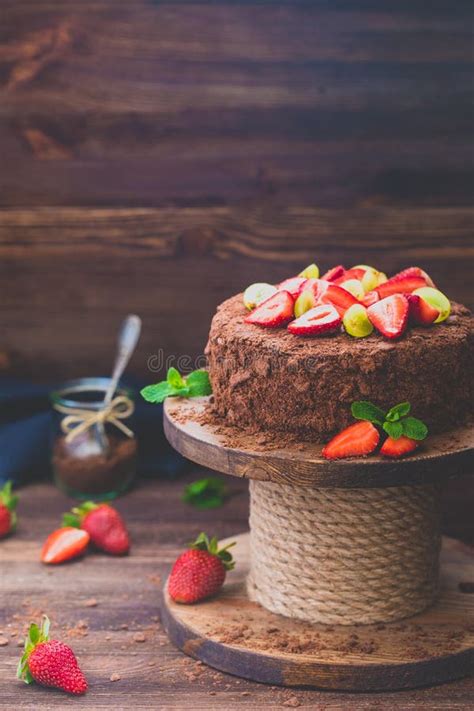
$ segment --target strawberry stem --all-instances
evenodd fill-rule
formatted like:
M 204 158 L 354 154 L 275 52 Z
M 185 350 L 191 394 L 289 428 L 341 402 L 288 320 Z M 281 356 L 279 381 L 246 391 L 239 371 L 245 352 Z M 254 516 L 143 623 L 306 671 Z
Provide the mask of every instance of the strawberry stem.
M 228 544 L 224 547 L 220 549 L 217 537 L 209 538 L 206 533 L 201 532 L 193 543 L 190 544 L 190 548 L 207 551 L 212 555 L 214 555 L 220 559 L 226 570 L 232 570 L 235 566 L 235 562 L 233 559 L 232 555 L 229 551 L 230 548 L 237 544 L 235 541 Z

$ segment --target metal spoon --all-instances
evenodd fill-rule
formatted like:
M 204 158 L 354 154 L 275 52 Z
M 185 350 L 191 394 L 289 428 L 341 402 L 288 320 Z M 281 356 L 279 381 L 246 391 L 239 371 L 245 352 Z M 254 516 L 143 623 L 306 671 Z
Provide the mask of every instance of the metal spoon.
M 111 379 L 105 394 L 104 401 L 104 407 L 108 406 L 111 402 L 119 381 L 136 347 L 140 335 L 142 323 L 140 317 L 132 314 L 126 317 L 121 326 L 118 337 L 117 346 L 117 352 Z M 100 423 L 97 428 L 103 451 L 107 452 L 108 448 L 108 444 L 103 423 Z

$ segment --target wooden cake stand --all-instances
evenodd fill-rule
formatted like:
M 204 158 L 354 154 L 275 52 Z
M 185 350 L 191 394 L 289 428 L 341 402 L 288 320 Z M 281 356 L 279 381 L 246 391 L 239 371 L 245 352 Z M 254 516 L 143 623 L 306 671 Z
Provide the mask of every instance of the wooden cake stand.
M 420 558 L 411 558 L 409 538 L 403 541 L 408 567 L 414 562 L 413 572 L 399 567 L 400 550 L 391 550 L 381 566 L 364 569 L 370 548 L 347 567 L 360 572 L 355 588 L 366 574 L 367 601 L 364 595 L 348 600 L 347 610 L 318 577 L 319 565 L 314 566 L 311 592 L 304 596 L 305 570 L 301 564 L 302 600 L 308 599 L 308 611 L 295 600 L 294 585 L 288 587 L 288 609 L 285 588 L 279 595 L 278 562 L 273 561 L 276 591 L 265 589 L 266 580 L 258 548 L 268 526 L 279 527 L 278 508 L 285 505 L 286 493 L 297 492 L 316 506 L 316 528 L 327 526 L 329 537 L 318 539 L 322 578 L 328 564 L 324 549 L 340 543 L 339 535 L 346 535 L 349 548 L 366 524 L 354 517 L 354 536 L 345 532 L 344 517 L 348 504 L 364 517 L 365 507 L 370 509 L 367 527 L 374 525 L 372 508 L 390 507 L 391 497 L 409 505 L 420 491 L 437 491 L 439 485 L 456 475 L 472 473 L 474 449 L 472 428 L 467 427 L 428 443 L 408 459 L 395 462 L 378 457 L 327 462 L 321 455 L 321 445 L 310 443 L 287 445 L 282 449 L 255 445 L 255 440 L 227 427 L 212 425 L 203 415 L 208 405 L 207 398 L 192 400 L 168 399 L 165 405 L 164 423 L 167 439 L 178 452 L 195 462 L 218 471 L 251 480 L 251 534 L 234 535 L 236 568 L 228 574 L 223 590 L 213 598 L 195 605 L 179 605 L 170 600 L 165 583 L 161 607 L 162 621 L 172 642 L 187 654 L 219 670 L 263 683 L 345 690 L 394 690 L 438 683 L 466 676 L 474 671 L 474 555 L 469 547 L 451 539 L 442 539 L 440 584 L 437 575 L 438 551 L 431 515 L 436 505 L 429 496 L 412 515 L 420 518 L 420 536 L 433 550 L 435 588 L 427 588 L 425 602 L 408 597 L 399 604 L 405 609 L 398 613 L 397 592 L 398 578 L 409 586 L 411 575 L 416 577 Z M 379 572 L 388 592 L 370 601 L 371 589 L 379 584 Z M 336 576 L 340 576 L 339 558 L 344 559 L 344 548 L 338 548 L 332 560 Z M 352 580 L 343 578 L 334 591 L 349 589 L 349 598 L 353 595 Z M 297 529 L 307 513 L 290 508 Z M 383 515 L 374 524 L 380 527 L 380 538 L 385 535 Z M 321 501 L 337 516 L 325 523 L 326 510 Z M 277 557 L 286 547 L 277 545 L 269 554 Z M 400 536 L 408 524 L 400 520 Z M 391 525 L 398 521 L 396 508 Z M 393 565 L 393 580 L 387 573 Z M 274 530 L 276 540 L 282 531 Z

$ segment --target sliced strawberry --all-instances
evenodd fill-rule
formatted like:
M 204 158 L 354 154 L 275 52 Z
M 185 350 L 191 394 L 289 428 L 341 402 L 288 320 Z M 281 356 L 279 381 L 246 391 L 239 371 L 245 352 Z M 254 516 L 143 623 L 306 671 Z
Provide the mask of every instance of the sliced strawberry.
M 345 272 L 345 268 L 341 265 L 338 265 L 329 270 L 323 275 L 321 277 L 323 280 L 331 282 L 343 276 Z
M 380 436 L 378 431 L 372 423 L 367 421 L 360 421 L 348 427 L 338 434 L 323 448 L 322 453 L 325 458 L 330 459 L 335 459 L 356 456 L 364 456 L 373 452 L 376 448 L 378 444 Z
M 410 293 L 421 287 L 426 286 L 426 282 L 423 277 L 415 276 L 406 276 L 408 277 L 393 278 L 381 284 L 374 289 L 379 295 L 381 299 L 382 299 L 393 294 L 403 294 Z
M 380 333 L 388 338 L 394 339 L 402 335 L 406 328 L 408 319 L 409 305 L 406 296 L 401 294 L 395 294 L 379 301 L 367 308 L 367 313 L 371 322 Z
M 336 284 L 340 284 L 345 281 L 353 279 L 361 280 L 365 274 L 365 270 L 358 268 L 352 268 L 345 271 L 344 274 L 337 278 L 331 281 Z
M 49 535 L 44 544 L 41 554 L 41 562 L 49 564 L 57 564 L 76 557 L 82 554 L 86 550 L 90 537 L 86 531 L 73 527 L 67 526 L 58 529 Z
M 380 300 L 380 297 L 377 291 L 373 290 L 372 290 L 368 292 L 360 299 L 361 302 L 366 308 L 370 306 Z
M 354 304 L 359 303 L 358 299 L 351 294 L 350 292 L 339 286 L 331 283 L 322 296 L 321 299 L 323 303 L 329 303 L 334 305 L 341 317 L 342 317 L 347 309 Z
M 279 291 L 288 291 L 295 299 L 303 288 L 308 279 L 304 277 L 297 276 L 292 278 L 287 279 L 280 283 L 277 287 Z
M 306 284 L 302 288 L 300 294 L 304 292 L 310 291 L 313 295 L 315 300 L 315 305 L 321 298 L 329 286 L 328 282 L 318 278 L 311 278 L 306 280 Z
M 406 297 L 409 303 L 409 317 L 414 323 L 422 325 L 430 325 L 437 319 L 440 314 L 440 311 L 432 306 L 418 295 L 412 294 L 408 294 Z
M 338 312 L 334 306 L 329 305 L 321 305 L 309 310 L 288 325 L 288 330 L 295 335 L 308 336 L 335 331 L 340 327 L 342 321 Z
M 271 328 L 281 326 L 286 324 L 293 318 L 294 300 L 290 293 L 286 291 L 278 291 L 259 305 L 245 318 L 245 322 L 265 327 Z
M 417 447 L 419 443 L 417 441 L 403 435 L 399 438 L 395 439 L 388 437 L 383 444 L 380 450 L 381 454 L 388 457 L 397 458 L 404 456 L 414 451 Z
M 405 278 L 418 277 L 425 279 L 426 285 L 434 287 L 433 281 L 425 271 L 418 267 L 409 267 L 394 275 L 389 281 L 398 281 Z
M 309 278 L 295 301 L 294 310 L 295 317 L 297 318 L 307 311 L 320 304 L 321 297 L 329 285 L 329 283 L 318 278 Z

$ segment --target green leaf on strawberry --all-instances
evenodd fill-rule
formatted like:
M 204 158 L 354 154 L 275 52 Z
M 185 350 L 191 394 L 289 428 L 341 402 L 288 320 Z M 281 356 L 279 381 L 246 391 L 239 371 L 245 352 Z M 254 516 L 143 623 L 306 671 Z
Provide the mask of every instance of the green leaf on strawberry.
M 195 370 L 184 379 L 176 369 L 172 367 L 168 370 L 167 379 L 156 384 L 147 386 L 141 390 L 141 395 L 147 402 L 154 403 L 162 403 L 168 397 L 196 397 L 210 395 L 212 391 L 208 374 L 205 370 Z
M 223 548 L 219 550 L 219 543 L 217 537 L 212 537 L 210 540 L 206 533 L 201 532 L 194 542 L 190 544 L 190 548 L 206 551 L 213 555 L 217 556 L 223 564 L 226 570 L 231 570 L 235 567 L 235 563 L 231 554 L 228 549 L 236 545 L 236 541 L 232 542 Z
M 45 614 L 42 621 L 41 627 L 34 623 L 30 625 L 24 644 L 24 652 L 18 664 L 17 671 L 17 679 L 23 679 L 28 684 L 32 684 L 34 680 L 28 667 L 28 659 L 38 644 L 49 640 L 50 620 Z

